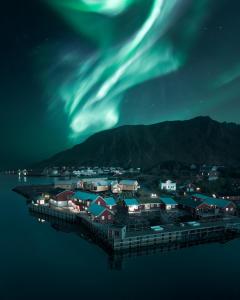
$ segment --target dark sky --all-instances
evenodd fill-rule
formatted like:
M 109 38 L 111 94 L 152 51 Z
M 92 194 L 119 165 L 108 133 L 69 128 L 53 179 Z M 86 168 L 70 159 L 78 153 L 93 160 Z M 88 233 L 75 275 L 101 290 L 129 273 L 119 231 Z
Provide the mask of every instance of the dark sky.
M 217 120 L 240 122 L 240 58 L 240 20 L 239 16 L 240 4 L 238 0 L 201 1 L 202 5 L 196 5 L 197 1 L 179 0 L 177 6 L 165 7 L 160 13 L 157 6 L 161 0 L 143 1 L 122 1 L 130 4 L 123 7 L 91 7 L 91 5 L 72 7 L 62 5 L 70 2 L 63 0 L 27 0 L 23 1 L 13 0 L 1 5 L 1 81 L 0 90 L 1 108 L 0 113 L 2 141 L 0 151 L 0 168 L 17 167 L 43 159 L 80 141 L 98 131 L 124 124 L 148 124 L 166 120 L 187 119 L 200 115 L 208 115 Z M 175 1 L 167 0 L 168 4 Z

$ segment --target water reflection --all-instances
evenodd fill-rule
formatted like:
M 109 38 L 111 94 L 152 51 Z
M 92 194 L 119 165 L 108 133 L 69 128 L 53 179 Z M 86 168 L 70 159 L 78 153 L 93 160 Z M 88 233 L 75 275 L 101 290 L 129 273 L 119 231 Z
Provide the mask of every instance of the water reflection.
M 63 220 L 55 218 L 51 216 L 44 216 L 35 212 L 29 211 L 29 214 L 33 217 L 40 223 L 46 223 L 50 225 L 54 230 L 65 233 L 71 233 L 75 234 L 80 238 L 85 240 L 89 243 L 93 243 L 104 250 L 107 255 L 107 259 L 108 267 L 112 270 L 123 270 L 125 264 L 129 259 L 140 256 L 160 255 L 162 253 L 177 251 L 184 248 L 192 247 L 197 246 L 203 244 L 209 243 L 210 242 L 203 241 L 183 243 L 176 243 L 165 245 L 159 245 L 159 246 L 136 249 L 129 250 L 124 252 L 116 253 L 113 252 L 98 241 L 95 236 L 94 236 L 82 226 L 79 224 L 70 224 Z M 236 236 L 226 237 L 218 237 L 210 243 L 226 243 L 236 238 Z

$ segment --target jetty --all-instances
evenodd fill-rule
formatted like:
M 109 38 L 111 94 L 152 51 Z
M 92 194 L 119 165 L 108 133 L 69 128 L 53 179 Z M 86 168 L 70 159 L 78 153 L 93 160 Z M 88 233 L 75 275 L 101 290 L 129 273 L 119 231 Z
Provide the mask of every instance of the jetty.
M 105 248 L 110 250 L 115 253 L 132 251 L 149 248 L 164 247 L 169 245 L 210 242 L 219 239 L 237 236 L 240 234 L 240 218 L 235 216 L 223 217 L 221 219 L 210 221 L 195 221 L 151 226 L 140 228 L 133 230 L 129 229 L 126 224 L 113 223 L 102 223 L 95 220 L 85 211 L 78 211 L 65 207 L 58 207 L 46 204 L 38 204 L 33 201 L 29 202 L 28 206 L 29 211 L 39 215 L 43 218 L 52 217 L 73 224 L 77 224 L 86 228 L 96 242 Z M 30 200 L 35 194 L 44 191 L 48 191 L 54 188 L 50 185 L 40 186 L 27 186 L 17 187 L 13 190 Z
M 210 222 L 189 222 L 177 224 L 171 224 L 163 225 L 139 231 L 127 231 L 126 225 L 114 224 L 102 224 L 94 221 L 85 213 L 77 213 L 68 211 L 61 208 L 50 208 L 46 206 L 32 204 L 28 204 L 29 211 L 45 216 L 49 216 L 73 224 L 79 224 L 85 227 L 89 232 L 95 241 L 101 244 L 105 248 L 114 252 L 122 252 L 150 248 L 163 247 L 170 245 L 195 243 L 204 243 L 238 235 L 240 234 L 240 218 L 235 217 L 223 218 L 222 220 Z

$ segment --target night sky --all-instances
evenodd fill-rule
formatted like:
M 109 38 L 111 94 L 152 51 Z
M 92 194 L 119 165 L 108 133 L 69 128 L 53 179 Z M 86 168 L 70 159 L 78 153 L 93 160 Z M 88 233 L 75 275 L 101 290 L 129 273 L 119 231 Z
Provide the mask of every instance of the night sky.
M 149 124 L 167 120 L 182 120 L 201 115 L 208 115 L 219 121 L 231 121 L 240 123 L 240 2 L 236 0 L 110 0 L 12 0 L 1 3 L 1 81 L 0 90 L 1 108 L 0 112 L 2 141 L 0 151 L 0 168 L 16 167 L 40 160 L 84 140 L 93 133 L 124 124 Z

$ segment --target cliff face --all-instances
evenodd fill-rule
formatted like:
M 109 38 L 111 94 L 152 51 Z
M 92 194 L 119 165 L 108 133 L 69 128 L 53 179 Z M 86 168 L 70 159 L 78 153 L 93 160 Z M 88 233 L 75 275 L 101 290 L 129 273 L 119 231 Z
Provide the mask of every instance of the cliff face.
M 77 145 L 70 149 L 59 153 L 47 160 L 42 162 L 37 166 L 50 166 L 73 165 L 77 166 L 82 165 L 86 165 L 135 167 L 148 168 L 165 161 L 176 161 L 186 163 L 202 163 L 232 165 L 240 165 L 240 125 L 229 123 L 220 123 L 207 117 L 200 117 L 185 121 L 178 121 L 164 122 L 152 125 L 140 125 L 124 126 L 101 132 L 92 136 L 82 143 Z

